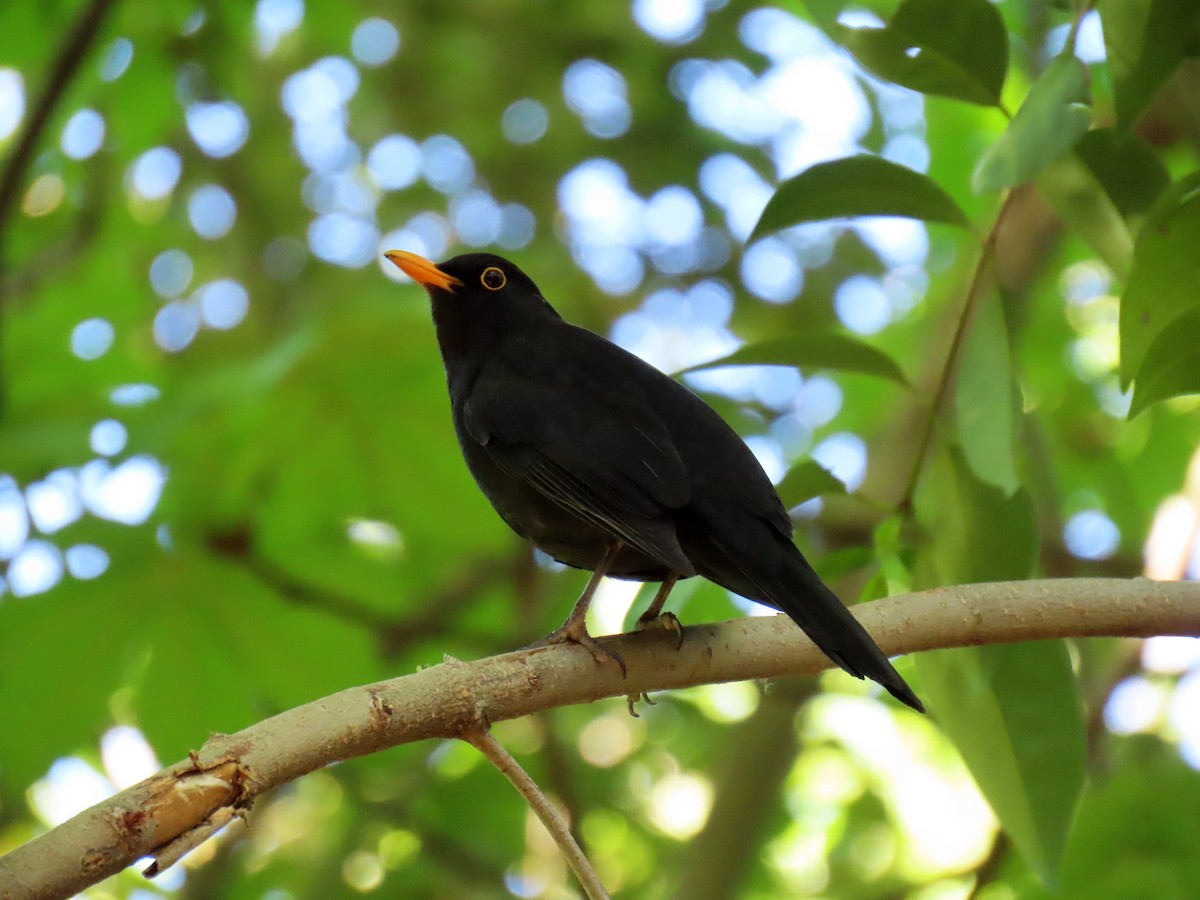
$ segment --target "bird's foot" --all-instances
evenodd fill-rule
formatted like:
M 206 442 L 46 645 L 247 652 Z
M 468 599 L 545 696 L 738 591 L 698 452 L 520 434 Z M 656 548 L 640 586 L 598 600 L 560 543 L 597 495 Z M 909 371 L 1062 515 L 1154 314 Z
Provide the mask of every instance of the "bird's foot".
M 588 633 L 583 618 L 570 618 L 559 628 L 529 646 L 533 648 L 568 643 L 574 643 L 586 649 L 598 664 L 615 664 L 620 670 L 624 678 L 627 674 L 627 668 L 622 656 L 616 651 L 600 644 Z
M 675 636 L 677 650 L 682 647 L 684 637 L 682 625 L 676 616 L 671 611 L 658 614 L 644 614 L 637 620 L 634 631 L 666 630 Z

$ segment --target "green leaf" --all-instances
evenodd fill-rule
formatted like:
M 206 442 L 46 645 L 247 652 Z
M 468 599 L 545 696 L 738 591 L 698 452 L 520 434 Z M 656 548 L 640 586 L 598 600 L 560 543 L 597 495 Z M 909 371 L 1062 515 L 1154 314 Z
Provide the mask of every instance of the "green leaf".
M 1065 54 L 1056 58 L 1032 85 L 1024 101 L 1006 130 L 983 154 L 973 174 L 972 185 L 977 192 L 995 191 L 1013 187 L 1029 181 L 1070 150 L 1089 129 L 1092 118 L 1090 109 L 1082 101 L 1087 100 L 1086 67 L 1073 55 Z
M 1197 8 L 1193 0 L 1106 0 L 1098 5 L 1103 27 L 1108 63 L 1113 83 L 1118 126 L 1126 130 L 1132 126 L 1165 81 L 1184 60 L 1189 40 L 1193 39 L 1198 25 Z
M 1200 179 L 1192 178 L 1177 184 L 1151 212 L 1150 217 L 1141 230 L 1135 249 L 1133 264 L 1121 303 L 1119 324 L 1121 351 L 1120 371 L 1122 386 L 1127 387 L 1141 368 L 1149 347 L 1163 330 L 1182 313 L 1200 304 L 1200 252 Z
M 1027 578 L 1033 573 L 1038 553 L 1038 528 L 1032 497 L 1026 488 L 1020 488 L 1010 495 L 980 479 L 968 463 L 962 448 L 954 447 L 935 456 L 917 494 L 918 515 L 926 533 L 939 535 L 937 541 L 918 560 L 915 588 Z
M 143 634 L 150 657 L 135 698 L 135 709 L 147 735 L 166 758 L 176 758 L 201 745 L 211 729 L 231 732 L 278 711 L 307 702 L 345 687 L 383 677 L 369 630 L 326 613 L 289 603 L 246 568 L 192 552 L 164 556 L 159 565 L 143 573 L 145 597 L 157 599 L 157 616 L 146 616 Z
M 1049 641 L 921 653 L 916 659 L 924 694 L 936 719 L 959 750 L 978 785 L 1022 855 L 1043 880 L 1055 880 L 1084 776 L 1085 736 L 1081 703 L 1066 649 L 1062 642 Z M 1032 575 L 1039 550 L 1036 515 L 1031 494 L 1023 487 L 1010 496 L 979 479 L 956 447 L 936 456 L 917 496 L 917 512 L 925 531 L 938 537 L 918 558 L 914 587 L 1022 579 Z
M 1200 304 L 1182 313 L 1169 323 L 1154 339 L 1135 378 L 1133 395 L 1128 418 L 1136 417 L 1153 402 L 1181 395 L 1200 393 Z
M 682 370 L 678 375 L 732 365 L 774 365 L 848 372 L 875 376 L 907 385 L 907 381 L 899 367 L 891 357 L 876 348 L 843 334 L 831 332 L 811 332 L 793 334 L 745 346 L 724 357 Z
M 928 176 L 875 156 L 860 155 L 814 165 L 780 185 L 766 206 L 751 235 L 752 240 L 774 231 L 804 222 L 867 215 L 903 216 L 926 221 L 969 227 L 969 220 L 952 198 Z
M 1084 782 L 1086 755 L 1085 725 L 1081 701 L 1065 643 L 1060 640 L 933 651 L 915 656 L 924 695 L 933 716 L 958 749 L 985 797 L 1023 857 L 1044 882 L 1055 884 Z
M 1053 895 L 1021 890 L 1021 900 L 1063 900 L 1067 898 L 1088 898 L 1092 900 L 1124 900 L 1128 898 L 1200 898 L 1200 857 L 1194 850 L 1200 843 L 1200 819 L 1193 813 L 1200 808 L 1200 781 L 1195 770 L 1183 761 L 1176 745 L 1147 734 L 1126 737 L 1107 745 L 1104 776 L 1090 780 L 1081 802 L 1063 865 L 1061 891 Z
M 988 0 L 905 0 L 885 28 L 838 28 L 842 42 L 869 71 L 882 78 L 923 93 L 943 96 L 983 105 L 998 105 L 1008 65 L 1008 35 L 999 12 Z
M 1094 175 L 1074 153 L 1052 163 L 1037 179 L 1038 191 L 1075 234 L 1087 244 L 1119 278 L 1125 278 L 1129 271 L 1133 255 L 1134 241 L 1128 222 L 1124 219 L 1113 200 Z
M 1138 136 L 1110 128 L 1090 130 L 1081 140 L 1075 149 L 1077 155 L 1111 199 L 1121 216 L 1126 219 L 1144 214 L 1170 185 L 1170 176 L 1158 154 Z
M 824 494 L 845 494 L 845 485 L 827 470 L 812 460 L 805 460 L 791 467 L 783 479 L 777 486 L 777 491 L 786 508 L 790 509 L 814 497 Z
M 1017 419 L 1014 404 L 1014 382 L 1006 321 L 998 293 L 991 290 L 980 302 L 975 321 L 965 343 L 955 394 L 957 431 L 967 464 L 982 480 L 1011 494 L 1018 486 L 1015 458 Z
M 113 613 L 114 606 L 95 601 L 95 590 L 59 588 L 53 595 L 14 599 L 10 594 L 0 600 L 0 706 L 5 724 L 0 729 L 0 795 L 12 810 L 20 800 L 20 792 L 35 779 L 44 775 L 54 760 L 87 745 L 94 746 L 109 721 L 108 700 L 121 685 L 130 627 Z

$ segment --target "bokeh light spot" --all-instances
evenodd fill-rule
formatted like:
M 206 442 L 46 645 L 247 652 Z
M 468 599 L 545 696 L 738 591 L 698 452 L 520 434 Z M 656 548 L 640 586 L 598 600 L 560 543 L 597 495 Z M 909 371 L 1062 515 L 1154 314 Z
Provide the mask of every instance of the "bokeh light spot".
M 24 597 L 47 591 L 61 580 L 63 573 L 63 560 L 58 548 L 49 542 L 38 540 L 26 541 L 9 563 L 6 574 L 9 589 L 15 597 Z
M 867 276 L 857 275 L 849 278 L 838 287 L 834 296 L 834 306 L 840 322 L 848 329 L 858 334 L 869 335 L 879 332 L 889 323 L 891 315 L 889 300 L 881 284 L 876 280 Z
M 72 352 L 81 359 L 88 360 L 98 359 L 109 350 L 115 337 L 115 331 L 112 325 L 108 320 L 100 318 L 91 318 L 77 324 L 72 332 L 70 344 Z
M 664 44 L 682 44 L 691 41 L 702 32 L 705 19 L 705 5 L 703 0 L 633 0 L 633 18 L 641 29 Z
M 7 67 L 0 67 L 0 140 L 4 140 L 14 133 L 22 120 L 25 108 L 25 95 L 23 78 L 18 70 Z
M 543 104 L 530 98 L 525 98 L 516 101 L 507 107 L 502 115 L 501 125 L 504 136 L 514 144 L 529 144 L 537 141 L 547 132 L 549 121 L 548 112 Z
M 65 556 L 67 569 L 72 576 L 81 580 L 90 580 L 98 577 L 107 570 L 109 563 L 109 556 L 102 548 L 89 544 L 78 544 L 67 549 Z
M 767 238 L 751 245 L 744 254 L 740 269 L 742 280 L 751 293 L 771 303 L 784 303 L 795 299 L 803 286 L 803 272 L 794 253 L 788 245 L 778 238 Z
M 112 456 L 118 454 L 124 449 L 127 439 L 127 430 L 122 423 L 114 419 L 104 419 L 93 426 L 89 438 L 90 448 L 97 454 L 103 456 Z
M 94 460 L 84 465 L 80 472 L 80 488 L 85 506 L 97 517 L 128 525 L 139 525 L 146 521 L 156 506 L 167 475 L 159 460 L 147 455 L 137 455 L 129 458 L 114 468 L 106 460 Z
M 200 318 L 196 307 L 192 302 L 181 300 L 172 300 L 161 308 L 155 316 L 153 329 L 156 342 L 167 352 L 179 352 L 188 346 L 199 332 Z
M 71 116 L 64 127 L 60 145 L 64 154 L 69 158 L 77 160 L 87 159 L 96 153 L 102 146 L 105 134 L 105 120 L 96 110 L 86 108 L 79 110 Z
M 193 103 L 187 107 L 185 118 L 188 130 L 194 141 L 205 154 L 215 158 L 225 158 L 238 151 L 245 143 L 249 135 L 249 121 L 241 106 L 231 101 L 226 100 L 212 103 Z
M 182 164 L 178 153 L 170 148 L 159 146 L 146 151 L 137 158 L 131 166 L 129 172 L 131 185 L 136 192 L 144 198 L 150 200 L 162 199 L 170 194 L 178 183 L 182 170 Z
M 860 437 L 852 433 L 843 432 L 831 435 L 819 443 L 812 452 L 812 458 L 845 484 L 848 491 L 853 491 L 860 486 L 866 475 L 868 458 L 866 444 Z
M 367 156 L 367 169 L 374 182 L 383 190 L 398 190 L 412 185 L 420 177 L 422 162 L 421 148 L 411 139 L 401 134 L 394 134 L 383 138 L 372 147 Z
M 1098 560 L 1107 559 L 1115 553 L 1120 544 L 1120 531 L 1110 517 L 1100 510 L 1093 509 L 1078 512 L 1071 516 L 1064 527 L 1063 540 L 1071 554 L 1081 559 Z
M 354 30 L 351 40 L 351 48 L 353 56 L 362 64 L 373 67 L 382 65 L 394 57 L 400 48 L 400 36 L 396 27 L 390 22 L 382 18 L 374 17 L 363 20 Z
M 172 249 L 160 253 L 152 262 L 149 271 L 151 286 L 159 296 L 168 299 L 180 296 L 192 280 L 194 268 L 191 258 L 184 250 Z
M 625 133 L 630 127 L 632 114 L 627 98 L 627 87 L 623 76 L 615 69 L 594 59 L 584 59 L 571 64 L 564 73 L 563 84 L 563 94 L 568 107 L 580 116 L 587 131 L 598 138 L 615 138 Z
M 114 81 L 125 73 L 132 61 L 134 53 L 132 41 L 122 37 L 114 40 L 107 48 L 101 60 L 100 67 L 100 76 L 103 81 L 109 82 Z
M 464 147 L 454 138 L 447 135 L 435 135 L 426 140 L 421 146 L 422 160 L 422 173 L 426 181 L 435 189 L 445 194 L 456 194 L 470 185 L 474 178 L 475 172 L 474 164 Z
M 259 52 L 264 56 L 271 54 L 282 38 L 297 28 L 303 20 L 304 12 L 304 0 L 259 0 L 255 8 L 254 21 Z
M 209 240 L 215 240 L 227 234 L 236 220 L 237 209 L 236 204 L 231 194 L 220 185 L 203 185 L 192 193 L 188 202 L 188 217 L 194 231 L 202 238 Z
M 198 303 L 200 317 L 205 325 L 220 330 L 232 329 L 245 318 L 249 308 L 249 296 L 247 290 L 237 281 L 230 279 L 220 279 L 209 283 L 200 288 L 193 299 Z

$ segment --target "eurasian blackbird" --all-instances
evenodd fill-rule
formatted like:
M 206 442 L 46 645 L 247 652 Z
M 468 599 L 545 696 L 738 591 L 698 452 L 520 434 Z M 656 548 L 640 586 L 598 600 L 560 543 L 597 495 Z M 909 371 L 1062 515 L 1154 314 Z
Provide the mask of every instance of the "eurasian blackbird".
M 922 704 L 870 637 L 792 543 L 792 522 L 769 479 L 743 440 L 699 397 L 639 358 L 594 333 L 563 321 L 531 279 L 512 263 L 492 254 L 470 253 L 438 264 L 402 250 L 384 255 L 427 290 L 448 382 L 454 425 L 467 465 L 483 492 L 509 527 L 557 560 L 594 573 L 567 622 L 547 639 L 581 642 L 599 659 L 605 655 L 587 634 L 583 617 L 602 576 L 663 583 L 639 626 L 654 622 L 675 580 L 700 575 L 736 593 L 785 612 L 835 662 L 853 676 L 873 679 L 906 705 L 923 712 Z

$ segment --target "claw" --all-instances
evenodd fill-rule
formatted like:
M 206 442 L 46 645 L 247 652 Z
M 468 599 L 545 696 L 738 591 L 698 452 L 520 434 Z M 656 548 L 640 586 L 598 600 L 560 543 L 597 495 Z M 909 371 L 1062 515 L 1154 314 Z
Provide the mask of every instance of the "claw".
M 662 629 L 674 634 L 676 638 L 676 650 L 681 649 L 684 637 L 682 625 L 674 614 L 669 612 L 653 615 L 647 613 L 639 618 L 635 625 L 635 631 L 645 631 Z
M 636 710 L 635 704 L 643 700 L 647 705 L 652 706 L 658 705 L 652 699 L 648 693 L 642 692 L 641 693 L 626 695 L 627 703 L 629 714 L 635 718 L 640 718 L 640 714 Z
M 598 664 L 615 663 L 620 670 L 623 677 L 627 676 L 627 667 L 621 655 L 616 651 L 602 645 L 591 637 L 582 618 L 571 618 L 562 626 L 540 640 L 533 643 L 530 647 L 552 646 L 557 644 L 574 643 L 587 650 Z

